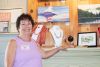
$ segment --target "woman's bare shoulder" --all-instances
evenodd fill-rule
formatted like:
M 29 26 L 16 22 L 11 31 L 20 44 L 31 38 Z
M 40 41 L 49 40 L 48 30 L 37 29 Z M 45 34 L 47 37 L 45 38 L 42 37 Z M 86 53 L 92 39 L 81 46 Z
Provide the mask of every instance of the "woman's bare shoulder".
M 16 46 L 16 40 L 14 39 L 10 39 L 8 43 L 9 46 Z

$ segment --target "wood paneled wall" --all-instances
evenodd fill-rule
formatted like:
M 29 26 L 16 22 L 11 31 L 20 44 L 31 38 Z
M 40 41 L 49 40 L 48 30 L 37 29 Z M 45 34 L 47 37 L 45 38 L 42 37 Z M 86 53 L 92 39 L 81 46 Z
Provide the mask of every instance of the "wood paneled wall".
M 52 1 L 46 2 L 48 1 L 44 2 L 38 2 L 38 0 L 28 0 L 28 13 L 32 15 L 32 16 L 36 23 L 37 21 L 37 10 L 38 6 L 44 6 L 48 5 L 57 6 L 69 6 L 69 11 L 70 9 L 69 13 L 70 11 L 69 15 L 70 17 L 70 21 L 69 25 L 65 25 L 65 23 L 55 23 L 58 24 L 61 28 L 62 26 L 62 28 L 64 31 L 65 36 L 72 35 L 74 38 L 74 45 L 77 45 L 77 33 L 80 32 L 96 32 L 98 27 L 100 26 L 99 24 L 95 24 L 91 25 L 92 24 L 84 25 L 86 24 L 80 25 L 78 22 L 78 12 L 77 8 L 79 4 L 91 4 L 89 3 L 95 4 L 99 3 L 100 5 L 100 0 L 65 0 L 65 2 L 60 3 L 62 2 L 55 0 L 57 1 Z M 50 40 L 49 35 L 47 40 L 48 40 L 46 43 L 47 45 L 49 40 L 49 43 L 51 40 L 51 46 L 52 44 L 52 37 Z M 64 43 L 64 45 L 67 45 L 69 43 Z M 45 24 L 50 25 L 48 23 Z
M 100 46 L 100 43 L 98 41 L 99 41 L 98 32 L 98 27 L 100 27 L 100 23 L 98 24 L 79 24 L 79 29 L 78 27 L 80 33 L 81 32 L 97 32 L 97 41 L 97 45 Z M 78 0 L 78 5 L 83 4 L 100 4 L 100 0 Z

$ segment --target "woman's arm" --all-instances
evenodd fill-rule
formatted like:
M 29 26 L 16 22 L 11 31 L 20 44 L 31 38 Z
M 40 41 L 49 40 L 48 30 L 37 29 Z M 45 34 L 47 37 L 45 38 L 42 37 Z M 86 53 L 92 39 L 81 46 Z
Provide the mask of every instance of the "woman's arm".
M 41 48 L 40 49 L 41 55 L 42 53 L 42 58 L 44 58 L 44 59 L 48 58 L 52 56 L 61 50 L 65 50 L 67 48 L 63 47 L 57 47 L 59 48 L 55 48 L 51 50 L 45 51 Z
M 8 67 L 13 67 L 13 63 L 15 55 L 16 47 L 16 41 L 12 39 L 12 40 L 9 41 L 6 51 L 5 58 L 5 63 L 4 61 L 5 65 L 3 66 Z

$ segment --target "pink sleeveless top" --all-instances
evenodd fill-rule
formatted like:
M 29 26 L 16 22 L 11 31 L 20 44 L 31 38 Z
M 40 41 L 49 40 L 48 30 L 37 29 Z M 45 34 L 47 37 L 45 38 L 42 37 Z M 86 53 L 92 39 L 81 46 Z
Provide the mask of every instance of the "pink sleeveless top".
M 33 40 L 29 42 L 25 42 L 21 39 L 19 37 L 15 37 L 17 38 L 13 38 L 16 40 L 17 46 L 15 58 L 14 62 L 13 67 L 42 67 L 42 57 L 38 49 L 37 45 L 34 40 Z

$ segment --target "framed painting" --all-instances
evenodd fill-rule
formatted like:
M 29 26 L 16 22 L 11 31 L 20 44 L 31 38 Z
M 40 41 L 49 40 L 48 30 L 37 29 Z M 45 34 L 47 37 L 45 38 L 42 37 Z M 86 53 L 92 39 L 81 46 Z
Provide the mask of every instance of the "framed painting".
M 100 4 L 81 4 L 83 5 L 78 5 L 78 20 L 79 24 L 96 24 L 100 23 Z
M 78 38 L 77 43 L 78 46 L 82 46 L 95 47 L 97 46 L 97 33 L 95 32 L 80 32 L 82 33 L 78 33 L 78 37 L 77 40 Z
M 69 21 L 69 7 L 67 6 L 47 6 L 43 7 L 38 7 L 38 21 L 39 23 L 44 22 L 64 22 L 68 23 Z

